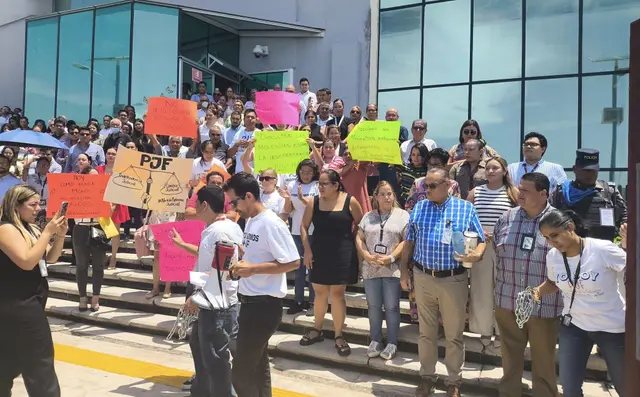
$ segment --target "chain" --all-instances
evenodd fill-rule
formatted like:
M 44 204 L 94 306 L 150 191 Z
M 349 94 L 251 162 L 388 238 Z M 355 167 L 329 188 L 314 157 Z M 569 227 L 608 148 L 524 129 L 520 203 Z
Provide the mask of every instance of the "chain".
M 528 321 L 532 313 L 534 305 L 534 301 L 533 288 L 528 287 L 523 291 L 519 292 L 517 295 L 515 308 L 516 322 L 519 328 L 522 329 L 527 321 Z
M 192 323 L 197 320 L 198 316 L 197 312 L 193 313 L 187 313 L 184 311 L 186 304 L 184 304 L 180 309 L 175 322 L 172 329 L 166 339 L 167 340 L 171 340 L 177 330 L 179 340 L 183 340 L 187 338 L 188 333 L 191 331 Z

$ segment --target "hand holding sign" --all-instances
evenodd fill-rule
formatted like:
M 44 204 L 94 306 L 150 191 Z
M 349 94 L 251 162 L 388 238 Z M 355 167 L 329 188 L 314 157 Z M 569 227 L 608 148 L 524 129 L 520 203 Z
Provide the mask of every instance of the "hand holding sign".
M 197 103 L 193 101 L 163 97 L 151 97 L 148 101 L 148 108 L 145 121 L 145 133 L 150 134 L 170 136 L 179 136 L 195 138 L 197 133 L 198 122 L 197 115 Z
M 401 125 L 399 121 L 362 121 L 353 129 L 346 139 L 352 159 L 390 164 L 402 164 L 400 148 L 398 141 L 400 127 Z
M 300 96 L 298 94 L 281 91 L 256 92 L 256 111 L 259 119 L 265 124 L 276 124 L 297 125 L 299 122 L 299 112 L 298 108 L 300 100 Z

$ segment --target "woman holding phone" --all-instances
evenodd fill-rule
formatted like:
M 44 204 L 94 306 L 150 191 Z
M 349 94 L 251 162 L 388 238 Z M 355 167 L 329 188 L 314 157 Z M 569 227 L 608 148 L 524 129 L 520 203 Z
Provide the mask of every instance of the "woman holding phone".
M 0 211 L 0 318 L 6 326 L 0 327 L 0 396 L 10 396 L 14 378 L 22 375 L 28 396 L 59 397 L 61 393 L 54 367 L 54 348 L 50 329 L 44 310 L 48 294 L 48 290 L 46 262 L 56 262 L 62 251 L 65 235 L 68 229 L 66 217 L 57 214 L 42 230 L 34 224 L 40 208 L 40 196 L 37 190 L 29 186 L 20 184 L 10 188 L 4 197 Z

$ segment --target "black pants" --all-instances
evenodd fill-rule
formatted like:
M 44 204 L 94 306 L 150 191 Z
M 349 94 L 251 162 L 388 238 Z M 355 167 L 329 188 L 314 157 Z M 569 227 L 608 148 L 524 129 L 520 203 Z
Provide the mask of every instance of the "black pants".
M 30 397 L 59 397 L 61 393 L 54 367 L 54 348 L 50 328 L 44 310 L 46 296 L 42 297 L 35 296 L 25 300 L 0 302 L 0 319 L 3 325 L 0 329 L 0 397 L 10 397 L 14 379 L 22 375 L 27 392 Z
M 258 296 L 256 297 L 241 297 L 241 308 L 238 322 L 239 328 L 236 351 L 233 357 L 233 366 L 232 371 L 233 385 L 239 397 L 272 397 L 270 369 L 268 353 L 268 343 L 270 338 L 276 331 L 282 319 L 282 300 L 268 296 Z

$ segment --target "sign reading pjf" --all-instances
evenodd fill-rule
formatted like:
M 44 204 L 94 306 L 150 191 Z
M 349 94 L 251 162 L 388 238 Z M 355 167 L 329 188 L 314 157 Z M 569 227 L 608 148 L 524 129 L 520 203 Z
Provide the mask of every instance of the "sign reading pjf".
M 145 120 L 145 133 L 150 134 L 170 136 L 178 136 L 196 138 L 198 128 L 197 119 L 197 103 L 192 101 L 165 97 L 151 97 L 148 101 L 148 108 Z
M 119 145 L 112 174 L 104 194 L 104 201 L 149 210 L 173 212 L 184 212 L 188 196 L 188 185 L 193 161 L 188 159 L 164 157 L 126 149 Z
M 391 164 L 402 164 L 399 143 L 398 141 L 401 121 L 363 121 L 358 123 L 346 139 L 352 158 L 356 160 L 377 162 Z
M 71 219 L 109 217 L 111 213 L 111 205 L 107 202 L 103 201 L 103 195 L 110 175 L 59 174 L 48 173 L 47 177 L 49 189 L 49 196 L 47 208 L 47 217 L 52 218 L 55 213 L 60 209 L 61 203 L 65 201 L 69 203 L 67 213 L 67 217 Z

